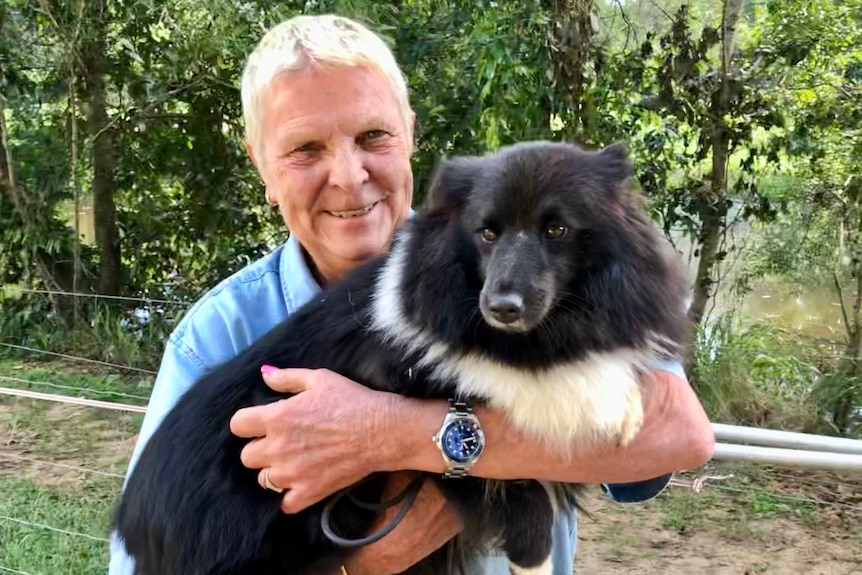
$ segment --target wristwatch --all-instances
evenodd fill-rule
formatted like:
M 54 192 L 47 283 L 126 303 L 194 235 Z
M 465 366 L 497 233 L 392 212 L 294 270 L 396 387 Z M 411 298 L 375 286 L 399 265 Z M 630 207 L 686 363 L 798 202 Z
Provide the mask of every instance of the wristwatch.
M 473 412 L 472 407 L 466 402 L 449 399 L 449 409 L 440 428 L 433 438 L 434 442 L 440 450 L 446 464 L 446 469 L 443 476 L 447 478 L 457 478 L 466 476 L 481 454 L 485 445 L 484 434 L 478 418 Z

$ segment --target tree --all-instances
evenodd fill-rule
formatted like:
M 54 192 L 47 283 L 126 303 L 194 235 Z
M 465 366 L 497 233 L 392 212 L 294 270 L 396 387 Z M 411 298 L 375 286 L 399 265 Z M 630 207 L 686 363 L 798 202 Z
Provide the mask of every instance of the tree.
M 737 0 L 726 0 L 718 27 L 704 24 L 698 33 L 693 27 L 690 6 L 684 3 L 674 15 L 669 30 L 661 36 L 649 31 L 640 46 L 609 59 L 608 68 L 595 89 L 610 92 L 611 104 L 602 121 L 607 131 L 617 125 L 640 159 L 638 177 L 665 232 L 681 227 L 694 238 L 698 263 L 689 314 L 695 324 L 701 324 L 717 284 L 716 270 L 727 254 L 722 239 L 737 216 L 730 211 L 735 202 L 742 204 L 737 217 L 769 220 L 776 215 L 776 208 L 757 187 L 758 177 L 768 163 L 776 161 L 781 142 L 764 136 L 754 142 L 754 133 L 768 134 L 785 123 L 769 91 L 771 77 L 755 47 L 737 45 L 742 3 Z
M 116 162 L 117 146 L 114 126 L 107 109 L 108 87 L 106 83 L 109 62 L 107 56 L 107 34 L 111 17 L 105 0 L 89 0 L 86 4 L 86 11 L 82 10 L 82 17 L 85 21 L 82 27 L 86 34 L 81 50 L 81 77 L 84 97 L 88 108 L 86 130 L 90 146 L 92 173 L 91 195 L 93 199 L 95 236 L 99 252 L 99 292 L 115 296 L 121 292 L 123 283 L 121 257 L 121 249 L 116 218 L 115 196 L 117 187 L 114 176 Z

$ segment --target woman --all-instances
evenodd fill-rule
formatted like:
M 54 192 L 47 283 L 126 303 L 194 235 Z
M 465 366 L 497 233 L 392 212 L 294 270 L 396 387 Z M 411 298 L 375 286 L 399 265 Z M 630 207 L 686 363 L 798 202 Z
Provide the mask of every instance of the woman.
M 246 64 L 242 88 L 247 150 L 265 185 L 267 201 L 279 210 L 292 235 L 284 245 L 220 283 L 196 303 L 169 338 L 143 427 L 130 463 L 130 472 L 149 436 L 177 399 L 205 372 L 230 359 L 317 294 L 322 286 L 338 279 L 371 256 L 386 251 L 395 228 L 410 216 L 413 184 L 410 161 L 413 150 L 414 118 L 403 76 L 387 46 L 373 33 L 351 20 L 330 16 L 301 16 L 282 23 L 264 36 Z M 259 471 L 261 487 L 284 492 L 282 511 L 294 513 L 375 471 L 421 470 L 443 473 L 447 465 L 430 438 L 439 429 L 449 406 L 444 402 L 414 400 L 372 391 L 327 370 L 276 370 L 263 366 L 264 380 L 273 388 L 298 394 L 289 400 L 237 412 L 230 425 L 234 434 L 254 440 L 242 452 L 242 464 Z M 500 479 L 525 477 L 604 484 L 615 500 L 640 501 L 656 495 L 666 484 L 672 471 L 700 465 L 711 457 L 714 437 L 704 412 L 676 364 L 652 373 L 656 391 L 646 401 L 646 424 L 636 441 L 625 450 L 610 446 L 573 446 L 567 462 L 513 430 L 500 414 L 483 408 L 475 411 L 485 431 L 486 447 L 469 474 Z M 397 574 L 443 545 L 460 530 L 456 516 L 429 482 L 408 515 L 390 535 L 362 549 L 343 571 L 352 575 Z M 563 516 L 554 529 L 554 573 L 572 574 L 576 537 L 574 516 Z M 119 541 L 112 541 L 111 575 L 132 575 L 132 566 Z M 507 562 L 490 557 L 470 573 L 508 574 Z M 396 479 L 391 489 L 404 486 Z

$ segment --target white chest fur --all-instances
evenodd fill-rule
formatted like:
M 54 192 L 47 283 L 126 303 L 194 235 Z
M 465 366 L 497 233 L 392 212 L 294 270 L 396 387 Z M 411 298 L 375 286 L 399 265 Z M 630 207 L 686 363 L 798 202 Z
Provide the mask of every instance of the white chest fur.
M 457 356 L 437 364 L 436 372 L 441 378 L 448 377 L 457 380 L 460 392 L 487 398 L 491 406 L 504 411 L 518 428 L 564 451 L 575 441 L 609 440 L 625 445 L 634 438 L 642 423 L 642 412 L 638 382 L 634 368 L 635 354 L 623 351 L 615 354 L 595 354 L 582 361 L 559 365 L 551 369 L 539 371 L 521 371 L 476 355 Z

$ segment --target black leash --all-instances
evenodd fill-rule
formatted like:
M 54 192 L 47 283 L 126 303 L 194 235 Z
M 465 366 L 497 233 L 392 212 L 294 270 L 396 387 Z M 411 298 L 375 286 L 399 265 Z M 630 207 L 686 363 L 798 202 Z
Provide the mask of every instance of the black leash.
M 381 539 L 388 534 L 399 524 L 415 501 L 427 476 L 423 473 L 414 478 L 403 491 L 388 500 L 377 503 L 370 503 L 364 502 L 355 497 L 351 491 L 371 478 L 368 478 L 335 494 L 324 507 L 321 519 L 321 527 L 326 537 L 336 544 L 343 547 L 354 548 L 368 545 Z M 374 511 L 382 511 L 400 502 L 405 501 L 391 521 L 369 536 L 357 539 L 346 539 L 334 533 L 330 524 L 332 510 L 339 500 L 346 495 L 355 504 L 364 509 Z
M 464 555 L 459 544 L 459 538 L 456 536 L 455 538 L 451 539 L 447 545 L 447 574 L 452 575 L 456 574 L 456 568 L 460 575 L 468 575 L 464 558 Z

